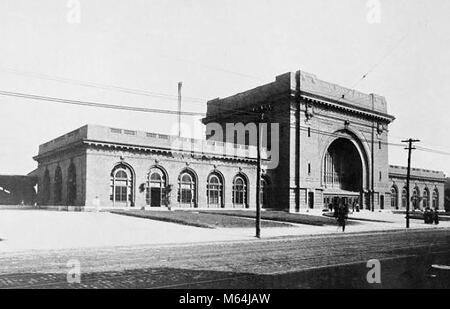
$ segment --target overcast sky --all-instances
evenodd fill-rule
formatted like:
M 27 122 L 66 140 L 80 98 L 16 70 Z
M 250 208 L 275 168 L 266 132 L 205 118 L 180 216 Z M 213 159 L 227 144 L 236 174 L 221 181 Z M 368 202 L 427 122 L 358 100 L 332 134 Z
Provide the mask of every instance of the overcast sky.
M 422 139 L 421 146 L 450 152 L 450 145 L 447 139 L 450 129 L 448 107 L 450 100 L 450 1 L 446 0 L 339 0 L 220 0 L 137 1 L 101 0 L 0 0 L 0 90 L 21 92 L 106 103 L 176 109 L 177 101 L 33 78 L 30 74 L 18 74 L 11 71 L 29 72 L 70 79 L 176 95 L 178 81 L 183 81 L 183 95 L 206 100 L 230 95 L 274 80 L 276 75 L 300 69 L 316 74 L 320 79 L 351 87 L 369 70 L 369 76 L 355 86 L 360 91 L 384 95 L 388 102 L 388 111 L 397 118 L 390 128 L 390 141 L 396 143 L 401 139 L 411 137 Z M 147 114 L 62 105 L 0 96 L 0 174 L 25 174 L 37 167 L 31 156 L 37 155 L 38 145 L 87 123 L 165 133 L 176 133 L 176 116 Z M 450 156 L 414 151 L 413 166 L 441 170 L 450 176 Z M 390 164 L 406 165 L 406 151 L 399 147 L 390 147 Z M 199 101 L 184 101 L 184 110 L 205 112 L 207 105 Z M 183 117 L 187 123 L 202 127 L 196 117 Z

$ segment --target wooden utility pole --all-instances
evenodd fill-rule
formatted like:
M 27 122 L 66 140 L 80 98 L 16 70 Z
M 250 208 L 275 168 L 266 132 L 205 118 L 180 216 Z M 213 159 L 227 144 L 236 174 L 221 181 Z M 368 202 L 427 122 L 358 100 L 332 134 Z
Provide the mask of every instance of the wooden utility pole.
M 260 127 L 261 123 L 265 120 L 265 112 L 270 111 L 272 106 L 268 105 L 269 106 L 258 106 L 251 111 L 258 113 L 257 118 L 256 124 L 257 130 L 257 141 L 256 145 L 257 149 L 257 163 L 256 192 L 257 190 L 256 199 L 256 218 L 255 222 L 256 226 L 256 237 L 259 238 L 261 237 L 261 203 L 260 199 L 261 195 L 261 138 Z
M 258 122 L 257 123 L 257 185 L 256 206 L 256 237 L 259 238 L 261 237 L 261 207 L 260 201 L 261 179 L 261 160 L 260 139 L 260 124 L 263 117 L 263 113 L 262 113 Z
M 181 137 L 181 120 L 182 98 L 181 96 L 182 82 L 179 82 L 178 85 L 178 136 Z
M 375 195 L 374 188 L 374 148 L 375 128 L 375 125 L 373 120 L 372 118 L 371 143 L 371 180 L 370 199 L 370 206 L 369 206 L 372 212 L 376 211 L 375 210 L 375 203 L 374 199 Z M 374 112 L 374 94 L 371 94 L 372 112 Z
M 410 183 L 411 157 L 411 153 L 413 149 L 416 149 L 413 147 L 413 143 L 418 142 L 420 142 L 420 140 L 409 138 L 411 139 L 401 141 L 407 143 L 408 143 L 408 147 L 404 149 L 408 150 L 408 156 L 407 177 L 407 183 L 406 185 L 407 189 L 407 194 L 406 199 L 407 197 L 406 210 L 406 228 L 408 229 L 410 226 L 410 218 L 409 214 L 410 208 Z

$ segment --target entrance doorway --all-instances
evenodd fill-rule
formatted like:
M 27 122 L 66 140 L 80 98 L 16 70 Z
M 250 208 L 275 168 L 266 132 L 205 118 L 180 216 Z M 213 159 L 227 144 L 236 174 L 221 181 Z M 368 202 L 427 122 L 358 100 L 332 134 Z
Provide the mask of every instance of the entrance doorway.
M 368 205 L 368 203 L 360 198 L 363 194 L 364 190 L 366 173 L 367 161 L 365 158 L 363 150 L 359 151 L 360 148 L 353 138 L 344 135 L 336 139 L 330 144 L 326 151 L 323 159 L 322 176 L 322 183 L 325 188 L 323 195 L 329 197 L 333 205 L 341 203 L 345 204 L 352 208 L 357 204 L 359 209 L 363 209 L 364 205 Z M 330 203 L 326 206 L 330 207 Z
M 308 192 L 308 205 L 309 209 L 314 209 L 314 192 Z
M 350 211 L 356 211 L 357 209 L 361 209 L 360 197 L 359 196 L 355 194 L 350 193 L 348 194 L 327 194 L 323 195 L 325 196 L 324 200 L 327 204 L 323 206 L 331 211 L 333 211 L 336 207 L 340 205 L 344 205 L 347 206 Z
M 166 178 L 165 174 L 161 169 L 157 168 L 152 168 L 150 171 L 147 185 L 146 194 L 146 198 L 147 204 L 151 207 L 161 207 L 162 205 L 163 191 L 166 186 Z

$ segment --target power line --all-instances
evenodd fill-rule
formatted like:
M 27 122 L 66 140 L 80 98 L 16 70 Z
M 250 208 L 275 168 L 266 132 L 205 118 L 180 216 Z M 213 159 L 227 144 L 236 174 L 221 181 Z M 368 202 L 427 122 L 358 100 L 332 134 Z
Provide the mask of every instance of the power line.
M 0 67 L 0 71 L 19 75 L 38 79 L 54 81 L 62 83 L 75 85 L 85 87 L 95 88 L 99 89 L 112 91 L 116 91 L 129 94 L 138 95 L 162 99 L 171 100 L 178 100 L 178 97 L 175 95 L 130 88 L 86 81 L 82 81 L 74 79 L 66 78 L 58 76 L 28 71 L 23 71 L 10 68 Z M 194 103 L 201 104 L 207 101 L 207 99 L 201 98 L 189 97 L 185 97 L 184 100 Z
M 119 110 L 123 110 L 139 112 L 156 113 L 168 114 L 173 115 L 177 115 L 180 113 L 175 110 L 155 109 L 139 107 L 128 106 L 109 104 L 86 101 L 65 99 L 61 98 L 52 97 L 23 93 L 12 92 L 0 90 L 0 95 L 4 96 L 21 98 L 40 101 L 52 102 L 56 103 L 73 105 L 103 108 Z M 341 135 L 316 129 L 311 129 L 317 133 L 338 137 L 343 135 Z M 193 116 L 206 116 L 206 113 L 192 112 L 181 112 L 182 115 Z M 248 114 L 259 115 L 259 113 L 254 111 L 248 110 L 241 110 Z M 382 142 L 383 144 L 403 147 L 403 145 L 399 144 L 388 143 Z M 241 112 L 240 110 L 234 110 L 233 114 Z M 309 127 L 303 127 L 300 128 L 305 130 Z
M 4 96 L 21 98 L 40 101 L 52 102 L 56 103 L 91 107 L 112 109 L 117 110 L 122 110 L 138 112 L 154 113 L 174 115 L 178 115 L 180 113 L 174 110 L 158 109 L 147 108 L 128 106 L 116 105 L 85 101 L 65 99 L 53 97 L 34 95 L 35 94 L 19 93 L 0 90 L 0 95 Z M 447 152 L 429 148 L 421 147 L 417 147 L 418 151 L 450 156 L 450 152 Z M 342 135 L 317 129 L 309 128 L 314 132 L 325 135 L 335 137 L 342 137 Z M 180 115 L 193 116 L 198 116 L 205 117 L 205 113 L 183 111 Z M 404 147 L 404 145 L 396 143 L 378 141 L 380 144 L 397 147 Z M 239 113 L 243 112 L 248 114 L 259 115 L 258 113 L 248 110 L 234 110 L 233 115 Z M 306 130 L 310 127 L 300 126 L 301 130 Z M 277 119 L 272 117 L 271 120 L 275 120 Z M 282 121 L 282 118 L 278 119 Z
M 419 151 L 427 152 L 432 153 L 443 155 L 447 155 L 450 156 L 450 152 L 448 152 L 432 149 L 419 146 L 418 146 L 415 148 Z
M 354 88 L 363 80 L 370 74 L 387 58 L 392 54 L 410 34 L 410 32 L 408 32 L 402 37 L 401 37 L 391 50 L 390 50 L 377 62 L 356 82 L 352 88 Z
M 256 117 L 260 114 L 245 108 L 240 109 L 224 109 L 219 112 L 221 113 L 232 112 L 229 114 L 227 114 L 227 118 L 230 118 L 236 115 L 243 114 L 248 115 L 252 115 Z M 342 137 L 342 135 L 336 133 L 330 132 L 325 131 L 305 126 L 301 126 L 300 129 L 305 132 L 309 128 L 313 132 L 333 137 Z M 443 155 L 449 155 L 450 157 L 450 152 L 442 151 L 430 148 L 421 147 L 417 147 L 417 151 L 428 152 Z M 391 146 L 404 148 L 404 144 L 391 142 L 386 142 L 379 140 L 377 141 L 382 145 Z M 278 117 L 268 116 L 269 121 L 285 121 L 286 119 L 282 117 Z
M 390 50 L 381 57 L 381 59 L 377 62 L 353 84 L 353 86 L 349 88 L 342 94 L 341 93 L 341 97 L 330 95 L 333 97 L 337 98 L 339 103 L 340 101 L 346 97 L 344 96 L 350 92 L 356 90 L 354 89 L 362 80 L 366 79 L 368 75 L 372 73 L 376 68 L 398 48 L 404 40 L 409 37 L 412 32 L 411 28 L 406 34 L 402 36 Z M 423 25 L 423 22 L 419 22 L 418 25 L 421 26 Z
M 161 57 L 166 58 L 173 59 L 177 61 L 190 63 L 198 66 L 206 68 L 206 69 L 220 72 L 230 74 L 241 77 L 260 81 L 265 82 L 266 80 L 262 78 L 257 76 L 244 73 L 226 69 L 206 64 L 205 64 L 195 61 L 183 58 L 176 57 L 172 57 L 165 55 L 160 55 Z
M 74 100 L 30 94 L 24 93 L 4 91 L 0 90 L 0 95 L 42 101 L 74 105 L 121 110 L 133 111 L 137 112 L 158 113 L 163 114 L 178 115 L 178 111 L 163 109 L 157 109 L 138 107 L 118 105 L 109 104 L 85 101 L 78 100 Z M 430 148 L 421 147 L 417 147 L 418 151 L 450 156 L 450 152 L 442 151 Z M 241 109 L 232 109 L 224 110 L 223 112 L 233 111 L 229 116 L 232 116 L 240 113 L 259 115 L 258 113 L 243 108 Z M 198 112 L 189 112 L 183 111 L 180 115 L 193 116 L 199 116 L 203 117 L 207 114 Z M 341 135 L 316 129 L 312 129 L 314 132 L 330 136 L 339 137 L 343 135 Z M 402 144 L 379 141 L 382 145 L 386 145 L 398 147 L 405 147 Z M 277 117 L 270 117 L 271 120 L 277 120 Z M 307 130 L 309 127 L 301 127 L 302 130 Z M 278 120 L 284 120 L 281 116 Z
M 232 113 L 227 114 L 227 118 L 230 118 L 236 115 L 243 114 L 248 115 L 252 115 L 256 117 L 260 114 L 245 107 L 240 109 L 226 109 L 220 110 L 220 114 L 230 112 Z M 304 131 L 308 130 L 308 128 L 313 132 L 330 136 L 335 137 L 342 137 L 342 135 L 336 133 L 324 131 L 319 129 L 312 128 L 307 126 L 300 126 L 300 129 Z M 398 143 L 388 142 L 384 142 L 379 140 L 377 141 L 383 145 L 399 147 L 404 147 L 404 144 Z M 280 116 L 273 116 L 271 115 L 267 117 L 271 121 L 285 121 L 286 119 Z M 420 148 L 419 150 L 428 150 Z M 443 153 L 439 151 L 435 150 L 436 152 Z M 434 149 L 429 149 L 430 151 Z
M 157 109 L 138 107 L 127 106 L 101 103 L 85 101 L 65 99 L 53 97 L 35 95 L 33 94 L 21 93 L 5 91 L 0 90 L 0 95 L 11 97 L 15 97 L 34 100 L 40 101 L 53 102 L 62 104 L 66 104 L 84 106 L 102 108 L 140 112 L 155 113 L 177 115 L 180 113 L 175 110 Z M 181 112 L 182 115 L 191 116 L 205 116 L 205 113 L 193 112 Z

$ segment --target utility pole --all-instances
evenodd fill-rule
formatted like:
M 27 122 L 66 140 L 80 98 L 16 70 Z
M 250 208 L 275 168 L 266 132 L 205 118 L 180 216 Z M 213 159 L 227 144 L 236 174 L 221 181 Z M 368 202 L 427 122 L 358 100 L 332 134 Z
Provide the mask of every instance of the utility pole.
M 410 182 L 411 158 L 411 154 L 412 150 L 417 148 L 413 148 L 413 143 L 418 142 L 420 142 L 420 140 L 409 138 L 411 139 L 401 141 L 408 144 L 408 147 L 404 149 L 408 150 L 408 156 L 407 177 L 407 185 L 406 183 L 407 190 L 407 194 L 406 199 L 407 197 L 406 212 L 406 228 L 408 229 L 410 226 L 410 218 L 409 214 L 410 208 Z
M 256 237 L 259 238 L 261 237 L 261 209 L 260 201 L 261 179 L 261 160 L 260 139 L 260 124 L 265 114 L 261 113 L 260 119 L 257 123 L 257 186 L 256 207 Z
M 178 85 L 178 136 L 181 137 L 181 113 L 182 105 L 181 107 L 182 101 L 181 92 L 182 86 L 182 82 L 179 82 Z
M 374 143 L 375 132 L 373 117 L 372 119 L 371 142 L 371 182 L 370 203 L 370 207 L 372 212 L 376 211 L 375 210 L 374 199 L 375 196 L 374 189 Z M 372 112 L 374 111 L 374 94 L 369 95 L 371 96 Z
M 256 218 L 255 222 L 256 226 L 256 237 L 261 239 L 261 203 L 260 199 L 261 195 L 261 139 L 260 126 L 262 122 L 265 118 L 265 112 L 271 110 L 271 105 L 267 106 L 259 106 L 253 109 L 253 111 L 259 113 L 256 123 L 257 131 L 257 141 L 256 145 L 257 149 L 257 174 L 256 181 L 257 179 L 256 190 L 257 191 L 256 198 Z
M 300 112 L 301 106 L 301 72 L 297 71 L 295 75 L 296 82 L 295 99 L 296 110 L 295 111 L 295 193 L 294 191 L 295 197 L 295 211 L 300 213 L 300 151 L 301 145 L 300 141 L 301 129 L 300 117 L 301 111 Z

